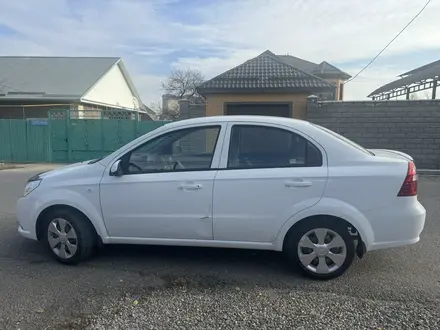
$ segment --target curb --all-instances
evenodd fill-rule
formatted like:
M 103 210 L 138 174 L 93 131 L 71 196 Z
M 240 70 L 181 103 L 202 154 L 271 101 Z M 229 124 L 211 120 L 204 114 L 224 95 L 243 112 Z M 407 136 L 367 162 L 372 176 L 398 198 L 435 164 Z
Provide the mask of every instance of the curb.
M 418 169 L 417 172 L 418 174 L 425 175 L 429 175 L 440 176 L 440 170 L 424 169 Z
M 0 171 L 3 170 L 7 170 L 11 169 L 22 168 L 21 166 L 18 166 L 14 164 L 4 164 L 0 163 Z

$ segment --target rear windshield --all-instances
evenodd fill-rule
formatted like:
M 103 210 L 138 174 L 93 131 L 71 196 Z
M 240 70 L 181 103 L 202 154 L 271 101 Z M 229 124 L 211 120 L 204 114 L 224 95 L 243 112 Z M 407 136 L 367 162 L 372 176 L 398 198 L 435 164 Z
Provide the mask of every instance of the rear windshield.
M 341 140 L 347 144 L 357 149 L 370 155 L 374 155 L 374 153 L 368 150 L 354 142 L 346 138 L 339 134 L 324 127 L 315 124 L 311 124 L 330 135 L 337 138 Z

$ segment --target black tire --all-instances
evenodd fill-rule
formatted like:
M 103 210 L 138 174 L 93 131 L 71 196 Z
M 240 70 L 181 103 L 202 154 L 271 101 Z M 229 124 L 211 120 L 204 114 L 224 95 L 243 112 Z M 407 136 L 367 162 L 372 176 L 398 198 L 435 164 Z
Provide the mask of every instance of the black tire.
M 284 251 L 286 254 L 291 265 L 299 267 L 303 274 L 311 278 L 321 280 L 329 280 L 340 276 L 345 273 L 352 263 L 355 255 L 355 248 L 354 241 L 348 230 L 347 225 L 344 221 L 328 217 L 318 217 L 303 220 L 302 222 L 292 228 L 287 235 L 284 246 Z M 317 273 L 305 267 L 300 260 L 298 252 L 298 244 L 303 236 L 310 231 L 319 228 L 328 229 L 338 234 L 344 241 L 346 248 L 346 256 L 345 260 L 341 266 L 333 272 L 324 274 Z
M 95 250 L 97 243 L 97 236 L 92 224 L 90 222 L 84 215 L 77 211 L 67 208 L 62 208 L 54 210 L 44 221 L 43 228 L 44 237 L 43 241 L 54 258 L 61 263 L 71 265 L 75 265 L 90 258 Z M 67 259 L 59 257 L 53 250 L 50 245 L 48 237 L 48 228 L 52 221 L 58 218 L 66 219 L 76 232 L 77 240 L 77 249 L 73 256 Z

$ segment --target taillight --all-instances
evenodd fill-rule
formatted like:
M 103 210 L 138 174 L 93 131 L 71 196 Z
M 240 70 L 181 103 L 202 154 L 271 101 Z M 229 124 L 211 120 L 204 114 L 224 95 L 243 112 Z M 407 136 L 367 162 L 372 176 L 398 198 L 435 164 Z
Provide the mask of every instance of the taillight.
M 412 161 L 408 163 L 408 169 L 406 177 L 400 190 L 398 194 L 398 196 L 402 197 L 409 196 L 413 196 L 417 195 L 418 180 L 416 168 L 415 164 Z

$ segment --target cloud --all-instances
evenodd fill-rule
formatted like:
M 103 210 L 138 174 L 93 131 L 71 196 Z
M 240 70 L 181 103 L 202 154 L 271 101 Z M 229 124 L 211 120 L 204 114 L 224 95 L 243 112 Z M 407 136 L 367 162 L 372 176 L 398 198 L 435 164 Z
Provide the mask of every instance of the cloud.
M 214 43 L 227 44 L 230 48 L 243 49 L 267 48 L 277 53 L 291 53 L 312 60 L 318 61 L 324 58 L 329 61 L 361 59 L 375 55 L 421 8 L 425 1 L 393 0 L 372 1 L 368 3 L 358 0 L 245 0 L 238 2 L 226 0 L 220 3 L 214 3 L 200 10 L 203 17 L 211 22 L 211 28 L 218 32 L 211 37 Z M 388 55 L 411 50 L 437 48 L 440 43 L 440 35 L 425 32 L 437 30 L 440 25 L 437 19 L 440 3 L 433 1 L 417 20 L 388 51 Z
M 142 86 L 142 93 L 141 97 L 142 97 L 144 103 L 149 106 L 153 103 L 160 101 L 160 96 L 163 92 L 161 88 L 161 82 L 166 80 L 166 76 L 162 76 L 154 75 L 142 74 L 144 75 L 136 75 L 136 86 Z
M 357 65 L 340 66 L 344 71 L 354 74 L 394 37 L 397 33 L 424 5 L 425 0 L 386 0 L 365 2 L 360 0 L 217 0 L 210 1 L 190 0 L 40 0 L 37 5 L 34 0 L 0 1 L 0 38 L 0 55 L 53 55 L 90 56 L 122 56 L 145 103 L 149 104 L 161 98 L 160 83 L 172 67 L 190 67 L 200 69 L 207 79 L 243 62 L 267 49 L 279 54 L 289 54 L 316 62 L 327 61 L 334 63 L 345 63 L 357 61 Z M 389 48 L 382 57 L 394 57 L 410 52 L 440 49 L 440 34 L 426 31 L 439 31 L 440 25 L 437 15 L 440 10 L 440 2 L 433 0 L 427 9 Z M 424 64 L 413 58 L 399 68 L 378 61 L 346 87 L 346 96 L 352 98 L 363 98 L 376 87 L 392 80 L 403 71 Z
M 203 57 L 188 57 L 180 58 L 171 64 L 173 68 L 188 68 L 200 70 L 204 75 L 208 79 L 220 74 L 225 71 L 230 69 L 246 61 L 255 56 L 259 55 L 260 51 L 258 50 L 244 50 L 240 51 L 232 50 L 228 53 L 228 56 L 222 57 L 215 56 L 202 58 Z

